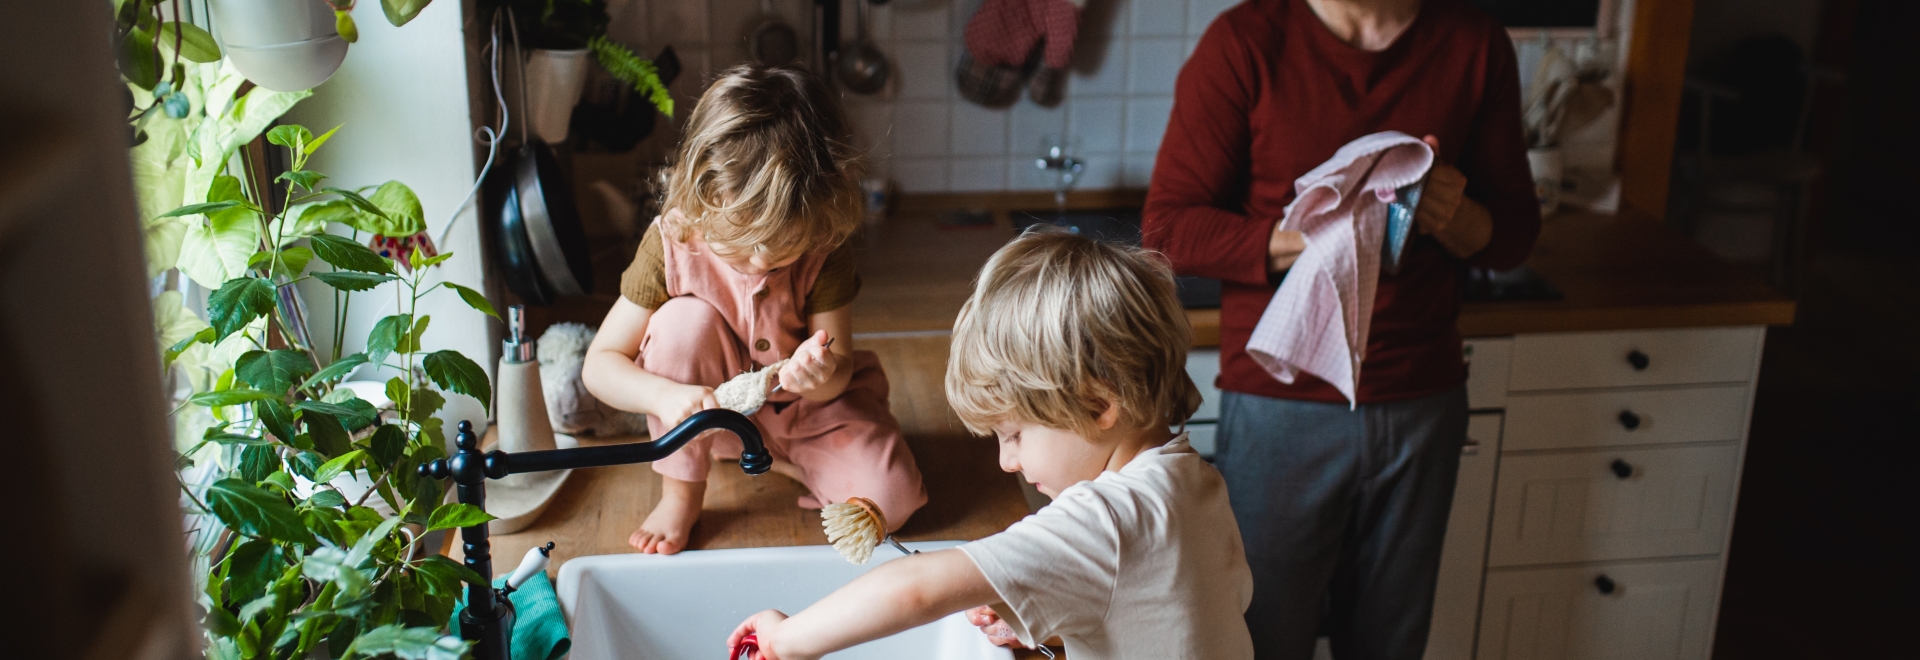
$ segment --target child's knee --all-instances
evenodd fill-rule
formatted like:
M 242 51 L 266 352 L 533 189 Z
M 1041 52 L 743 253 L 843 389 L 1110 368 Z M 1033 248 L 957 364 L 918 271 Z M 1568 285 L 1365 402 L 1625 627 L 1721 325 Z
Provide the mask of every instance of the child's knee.
M 637 363 L 650 372 L 679 382 L 715 386 L 731 374 L 730 356 L 737 352 L 732 334 L 722 316 L 710 303 L 692 296 L 681 296 L 669 300 L 654 312 L 649 320 Z

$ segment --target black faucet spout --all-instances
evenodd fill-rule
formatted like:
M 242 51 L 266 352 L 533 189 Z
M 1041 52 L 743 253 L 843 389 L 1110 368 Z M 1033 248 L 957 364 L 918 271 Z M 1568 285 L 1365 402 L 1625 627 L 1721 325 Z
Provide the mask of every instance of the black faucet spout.
M 749 475 L 763 474 L 771 468 L 772 460 L 764 445 L 759 429 L 745 416 L 735 411 L 723 409 L 710 409 L 695 413 L 669 432 L 650 442 L 511 453 L 488 456 L 489 473 L 502 468 L 505 474 L 512 474 L 651 462 L 667 457 L 700 435 L 713 430 L 728 431 L 739 437 L 743 445 L 741 468 Z

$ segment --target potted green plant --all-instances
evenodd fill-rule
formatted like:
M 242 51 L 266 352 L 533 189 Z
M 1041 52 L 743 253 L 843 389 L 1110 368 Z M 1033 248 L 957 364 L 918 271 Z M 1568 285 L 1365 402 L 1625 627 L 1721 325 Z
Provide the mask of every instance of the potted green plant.
M 527 119 L 535 134 L 550 145 L 566 141 L 573 109 L 580 99 L 588 75 L 587 62 L 591 58 L 616 78 L 647 98 L 661 114 L 673 115 L 673 101 L 653 62 L 638 57 L 631 49 L 607 37 L 609 18 L 605 0 L 483 0 L 481 7 L 486 14 L 495 9 L 509 13 L 523 52 L 524 88 Z M 508 101 L 518 106 L 523 100 L 515 98 Z

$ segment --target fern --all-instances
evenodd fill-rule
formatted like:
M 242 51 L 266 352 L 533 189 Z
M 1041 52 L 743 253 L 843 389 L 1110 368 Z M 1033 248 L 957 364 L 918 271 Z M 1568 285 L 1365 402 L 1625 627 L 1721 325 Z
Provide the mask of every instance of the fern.
M 653 105 L 664 115 L 672 118 L 674 111 L 674 101 L 669 91 L 659 78 L 655 65 L 650 61 L 640 58 L 627 48 L 603 35 L 592 37 L 588 44 L 600 65 L 618 79 L 634 87 L 636 91 L 647 96 Z

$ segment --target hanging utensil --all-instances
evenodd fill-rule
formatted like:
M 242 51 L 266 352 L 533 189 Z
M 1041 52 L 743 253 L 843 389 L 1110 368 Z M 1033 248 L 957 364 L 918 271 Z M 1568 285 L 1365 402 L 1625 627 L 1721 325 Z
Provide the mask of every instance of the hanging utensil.
M 783 17 L 774 11 L 771 0 L 761 0 L 761 14 L 748 24 L 746 39 L 749 57 L 754 63 L 764 66 L 786 66 L 799 60 L 802 46 L 798 33 Z
M 884 88 L 890 75 L 890 67 L 885 55 L 871 41 L 868 31 L 868 0 L 854 0 L 857 9 L 856 24 L 856 39 L 838 55 L 837 77 L 848 90 L 858 94 L 872 94 Z
M 583 295 L 593 289 L 590 255 L 573 196 L 571 184 L 559 170 L 552 148 L 528 133 L 525 119 L 520 124 L 521 140 L 512 171 L 500 169 L 487 186 L 496 203 L 489 205 L 495 254 L 499 258 L 509 290 L 529 304 L 550 305 L 557 295 Z M 517 66 L 520 116 L 526 118 L 528 106 L 524 65 Z M 523 60 L 517 29 L 512 12 L 505 13 L 518 64 Z

